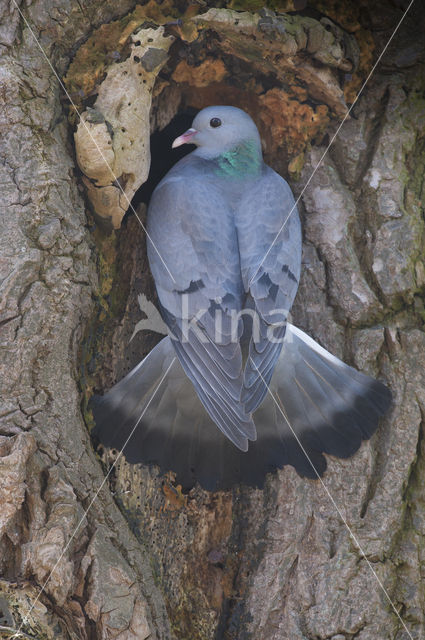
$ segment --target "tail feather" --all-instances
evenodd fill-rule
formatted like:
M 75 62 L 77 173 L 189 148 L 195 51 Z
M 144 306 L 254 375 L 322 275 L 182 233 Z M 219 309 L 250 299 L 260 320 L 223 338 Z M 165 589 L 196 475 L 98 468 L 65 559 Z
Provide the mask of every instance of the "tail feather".
M 326 394 L 331 394 L 329 401 L 324 403 L 338 416 L 342 412 L 346 421 L 349 417 L 357 424 L 362 433 L 363 439 L 370 438 L 376 429 L 377 421 L 381 415 L 385 414 L 391 402 L 391 391 L 382 383 L 353 369 L 327 352 L 310 338 L 294 327 L 290 327 L 290 331 L 301 338 L 298 345 L 298 351 L 303 361 L 314 373 L 317 380 L 322 386 Z M 316 350 L 303 343 L 303 336 L 315 344 Z
M 270 382 L 270 390 L 253 416 L 258 435 L 257 441 L 250 442 L 248 452 L 240 451 L 217 427 L 204 408 L 194 388 L 177 359 L 170 339 L 165 337 L 134 370 L 104 396 L 93 401 L 93 411 L 96 423 L 93 434 L 105 446 L 121 450 L 135 425 L 140 421 L 123 452 L 128 462 L 157 464 L 162 471 L 175 471 L 177 482 L 188 490 L 198 481 L 207 490 L 227 489 L 240 482 L 253 486 L 262 487 L 267 473 L 288 464 L 293 465 L 300 475 L 313 478 L 323 474 L 326 468 L 324 453 L 344 458 L 351 456 L 360 446 L 362 440 L 370 438 L 378 426 L 379 419 L 391 406 L 391 393 L 385 385 L 351 368 L 326 351 L 300 330 L 288 324 L 283 347 Z M 173 363 L 164 380 L 159 384 L 171 362 Z
M 296 367 L 294 379 L 297 393 L 300 397 L 304 410 L 298 421 L 306 416 L 311 429 L 317 434 L 317 438 L 321 444 L 321 449 L 326 453 L 342 457 L 348 457 L 354 453 L 361 444 L 362 434 L 353 416 L 346 412 L 338 394 L 327 382 L 316 369 L 311 369 L 302 362 Z M 280 397 L 284 403 L 285 389 L 280 389 Z M 328 394 L 333 394 L 331 401 Z

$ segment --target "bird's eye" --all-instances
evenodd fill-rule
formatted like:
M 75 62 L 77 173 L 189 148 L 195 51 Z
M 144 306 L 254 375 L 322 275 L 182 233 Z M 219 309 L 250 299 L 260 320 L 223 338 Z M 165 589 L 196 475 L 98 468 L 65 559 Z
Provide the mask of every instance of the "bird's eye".
M 220 127 L 222 123 L 220 119 L 216 117 L 215 117 L 210 120 L 210 126 L 214 128 Z

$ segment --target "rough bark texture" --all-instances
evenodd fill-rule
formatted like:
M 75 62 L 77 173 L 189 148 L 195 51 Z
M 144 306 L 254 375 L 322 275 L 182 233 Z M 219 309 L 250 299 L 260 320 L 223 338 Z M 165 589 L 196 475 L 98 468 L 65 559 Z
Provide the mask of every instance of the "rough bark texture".
M 423 438 L 425 399 L 424 267 L 425 69 L 423 48 L 424 10 L 415 4 L 332 147 L 305 190 L 300 203 L 305 235 L 303 279 L 293 312 L 294 321 L 335 354 L 364 371 L 387 379 L 395 396 L 394 410 L 375 435 L 350 461 L 330 460 L 324 482 L 301 480 L 290 467 L 270 477 L 263 492 L 240 487 L 213 495 L 196 488 L 187 496 L 153 469 L 129 466 L 122 457 L 104 485 L 101 463 L 92 449 L 80 406 L 94 388 L 106 388 L 130 368 L 155 344 L 155 333 L 139 333 L 128 343 L 140 314 L 137 293 L 155 298 L 146 263 L 143 233 L 135 216 L 109 236 L 94 226 L 85 205 L 82 176 L 76 167 L 73 130 L 58 82 L 12 1 L 0 9 L 1 186 L 2 190 L 0 307 L 2 382 L 0 415 L 0 626 L 19 628 L 36 638 L 174 638 L 184 640 L 404 639 L 409 638 L 376 580 L 378 576 L 415 640 L 425 636 L 424 552 L 425 508 L 425 454 Z M 198 4 L 183 24 L 169 27 L 176 39 L 154 89 L 151 130 L 161 129 L 181 110 L 225 101 L 248 108 L 260 125 L 267 161 L 288 178 L 296 194 L 304 188 L 356 91 L 402 15 L 404 3 L 385 1 L 367 10 L 367 3 L 312 2 L 308 15 L 252 15 L 227 12 L 198 16 L 208 8 Z M 79 47 L 101 27 L 134 11 L 134 2 L 38 0 L 21 8 L 55 69 L 64 78 Z M 146 28 L 178 16 L 170 1 L 156 13 L 151 1 Z M 341 517 L 351 529 L 371 565 L 367 564 Z M 103 452 L 106 464 L 116 457 L 116 452 Z M 44 591 L 33 607 L 42 585 L 51 574 Z
M 68 124 L 61 107 L 58 82 L 12 3 L 3 6 L 1 81 L 1 140 L 2 230 L 2 313 L 1 500 L 1 585 L 18 625 L 29 610 L 47 576 L 54 572 L 23 629 L 37 637 L 74 638 L 126 638 L 169 637 L 169 626 L 162 598 L 153 580 L 149 559 L 136 542 L 105 485 L 73 538 L 69 539 L 104 479 L 93 452 L 80 410 L 78 347 L 92 310 L 92 297 L 98 289 L 93 251 L 82 198 L 78 190 Z M 95 26 L 116 16 L 115 3 L 93 3 L 85 10 L 76 2 L 36 2 L 23 10 L 50 60 L 62 75 L 77 43 Z M 131 5 L 122 2 L 118 11 L 126 12 Z

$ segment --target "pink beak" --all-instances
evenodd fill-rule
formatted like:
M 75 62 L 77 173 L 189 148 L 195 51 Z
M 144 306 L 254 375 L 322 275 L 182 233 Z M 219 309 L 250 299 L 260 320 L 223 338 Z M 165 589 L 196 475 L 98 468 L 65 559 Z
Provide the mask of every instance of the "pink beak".
M 176 138 L 172 144 L 172 148 L 175 148 L 184 144 L 190 143 L 192 139 L 198 132 L 197 130 L 190 128 L 184 133 L 180 136 Z

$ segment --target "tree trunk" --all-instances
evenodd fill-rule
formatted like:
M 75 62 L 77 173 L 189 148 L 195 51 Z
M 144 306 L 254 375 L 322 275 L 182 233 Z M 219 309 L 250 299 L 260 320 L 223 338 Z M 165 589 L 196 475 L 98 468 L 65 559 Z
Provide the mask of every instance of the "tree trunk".
M 424 262 L 425 72 L 423 41 L 425 11 L 415 2 L 328 152 L 326 147 L 408 4 L 387 0 L 377 4 L 313 0 L 306 8 L 292 0 L 271 3 L 282 12 L 236 13 L 243 3 L 222 1 L 222 11 L 205 13 L 212 2 L 190 5 L 179 24 L 179 3 L 170 0 L 136 9 L 133 2 L 35 0 L 29 7 L 9 1 L 0 10 L 1 179 L 3 199 L 1 227 L 1 344 L 2 380 L 0 438 L 0 635 L 17 628 L 34 638 L 147 638 L 192 640 L 417 639 L 425 637 L 423 572 L 425 516 L 425 457 L 422 416 L 425 406 Z M 155 300 L 146 260 L 143 224 L 145 194 L 136 190 L 147 179 L 149 130 L 156 135 L 177 116 L 216 102 L 245 107 L 259 124 L 267 162 L 288 180 L 299 199 L 304 231 L 303 274 L 292 320 L 337 356 L 363 371 L 386 379 L 394 392 L 394 408 L 375 436 L 350 460 L 329 459 L 323 482 L 301 479 L 290 466 L 268 478 L 264 491 L 236 486 L 233 491 L 209 493 L 197 487 L 187 495 L 153 468 L 130 465 L 114 451 L 95 455 L 83 416 L 90 427 L 89 394 L 108 388 L 152 348 L 159 335 L 142 330 L 129 342 L 140 313 L 137 294 Z M 65 85 L 94 138 L 115 150 L 109 157 L 116 177 L 91 164 L 90 136 L 74 135 L 79 119 L 35 38 Z M 116 102 L 135 90 L 138 109 L 119 112 Z M 121 219 L 134 193 L 138 214 Z M 150 48 L 142 33 L 150 28 L 158 39 Z M 134 74 L 141 50 L 144 75 Z M 129 84 L 118 84 L 128 66 Z M 254 12 L 264 3 L 246 3 Z M 167 169 L 162 157 L 157 171 Z

